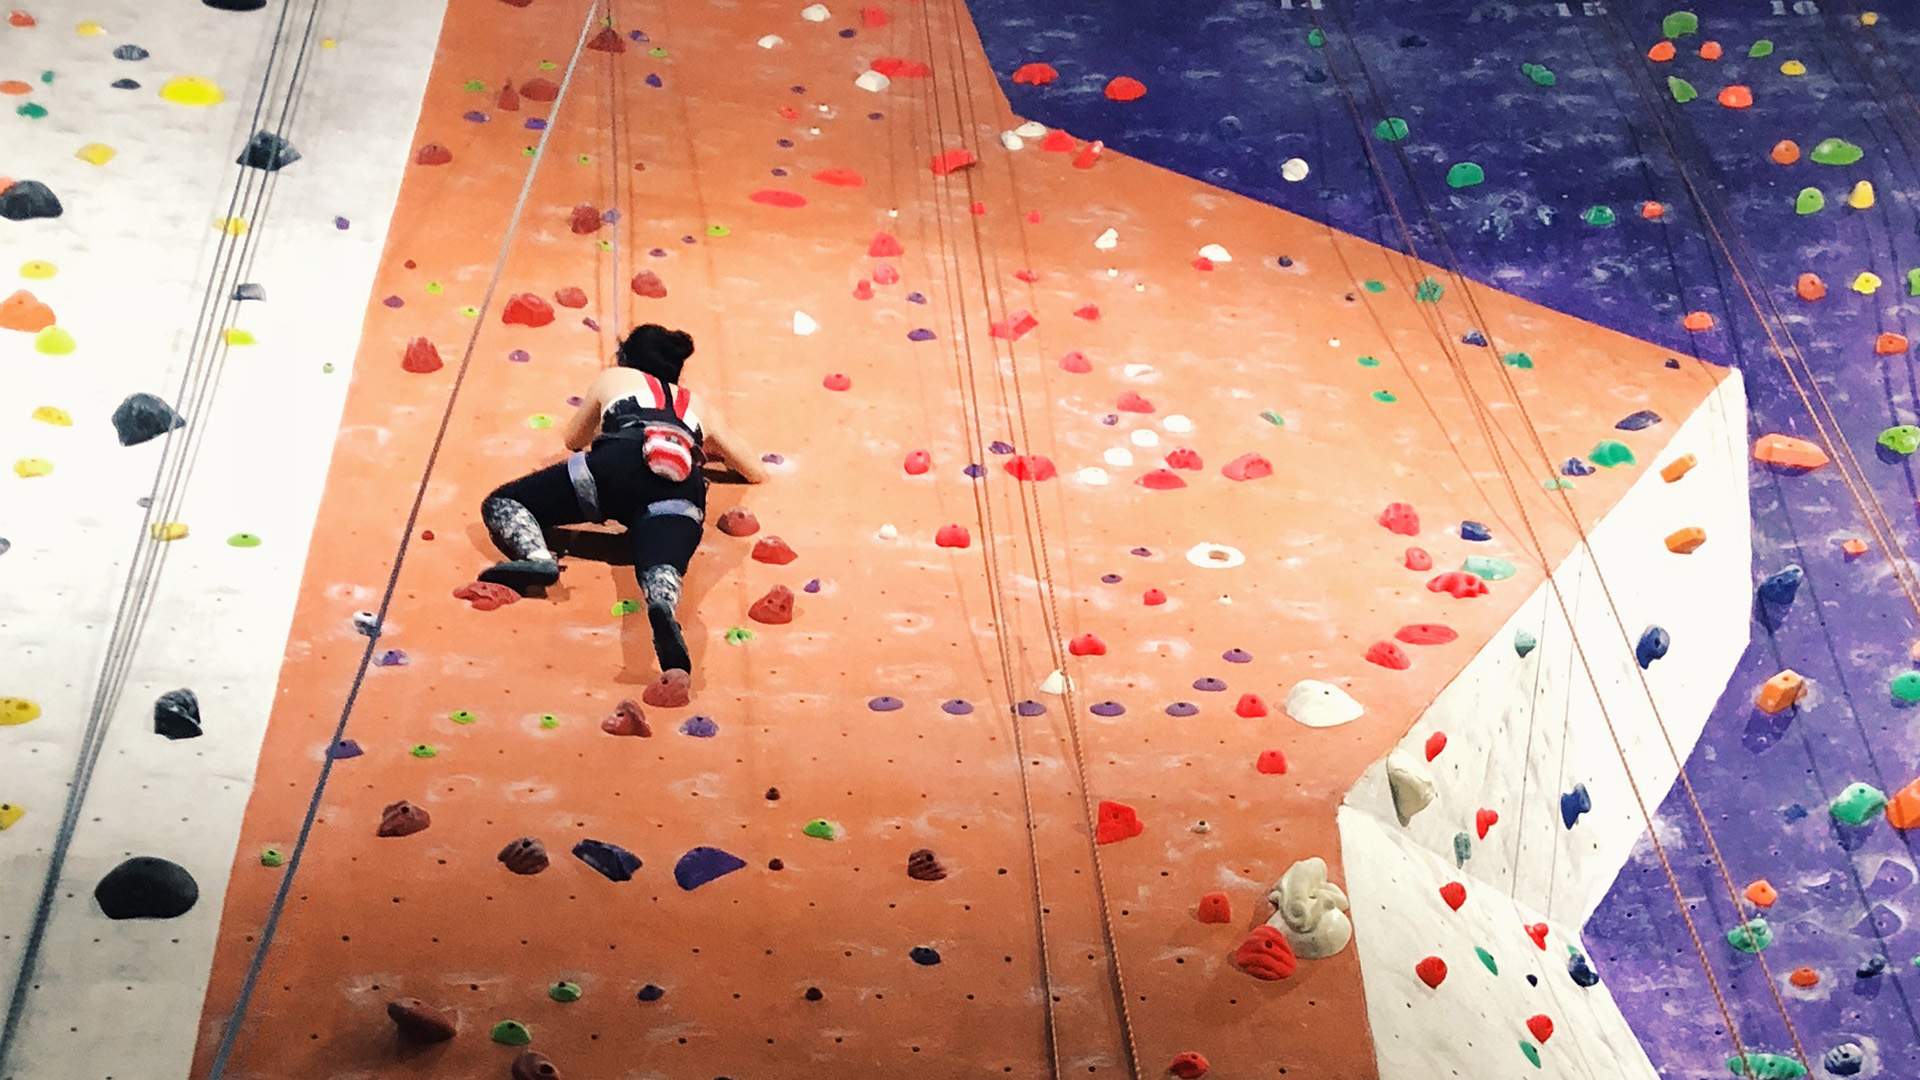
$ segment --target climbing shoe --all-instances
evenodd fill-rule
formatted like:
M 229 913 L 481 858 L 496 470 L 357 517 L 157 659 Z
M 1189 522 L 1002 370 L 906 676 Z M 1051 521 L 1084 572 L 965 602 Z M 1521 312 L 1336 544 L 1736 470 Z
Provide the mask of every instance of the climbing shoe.
M 561 571 L 558 563 L 552 560 L 512 560 L 496 564 L 479 575 L 479 581 L 502 585 L 513 589 L 524 596 L 530 595 L 532 590 L 543 589 L 556 583 Z

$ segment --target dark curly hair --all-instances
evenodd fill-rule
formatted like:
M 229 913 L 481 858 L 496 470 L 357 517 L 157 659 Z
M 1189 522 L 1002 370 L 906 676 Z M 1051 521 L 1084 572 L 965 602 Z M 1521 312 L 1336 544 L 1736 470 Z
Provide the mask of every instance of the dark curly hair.
M 679 382 L 685 361 L 694 351 L 694 341 L 688 333 L 649 323 L 636 326 L 619 345 L 618 365 L 653 375 L 664 382 L 675 384 Z

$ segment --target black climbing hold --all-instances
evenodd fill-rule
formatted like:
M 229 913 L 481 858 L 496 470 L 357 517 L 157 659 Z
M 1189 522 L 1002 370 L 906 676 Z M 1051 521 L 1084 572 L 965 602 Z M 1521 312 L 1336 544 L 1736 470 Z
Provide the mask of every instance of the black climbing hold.
M 1277 258 L 1277 265 L 1283 268 L 1291 268 L 1294 264 L 1294 260 L 1288 256 L 1282 255 Z
M 61 216 L 63 208 L 57 197 L 45 184 L 38 181 L 25 179 L 15 181 L 0 193 L 0 218 L 15 221 L 21 221 L 38 218 L 55 218 Z
M 1537 987 L 1538 985 L 1538 978 L 1536 974 L 1529 973 L 1524 976 L 1530 986 Z
M 262 130 L 255 133 L 237 160 L 237 164 L 270 172 L 274 172 L 300 160 L 302 155 L 283 137 L 276 133 Z
M 778 801 L 781 797 L 780 790 L 776 787 L 769 787 L 766 792 L 764 798 L 768 801 Z
M 1875 977 L 1883 973 L 1887 964 L 1886 957 L 1879 955 L 1874 955 L 1861 962 L 1856 971 L 1856 977 L 1861 978 L 1870 978 Z
M 1792 602 L 1804 577 L 1804 570 L 1798 564 L 1791 564 L 1766 578 L 1759 587 L 1759 593 L 1762 599 L 1768 602 L 1778 604 L 1788 604 Z
M 774 871 L 779 871 L 784 870 L 784 861 L 778 858 L 769 859 L 768 865 L 768 869 Z
M 1678 370 L 1681 366 L 1680 361 L 1676 358 L 1669 358 L 1664 362 L 1664 366 L 1669 369 Z
M 650 983 L 645 985 L 637 992 L 637 999 L 643 1002 L 655 1002 L 665 996 L 666 991 L 660 986 Z
M 1636 647 L 1636 659 L 1643 670 L 1649 668 L 1652 662 L 1665 656 L 1670 648 L 1670 635 L 1666 630 L 1656 625 L 1648 627 L 1641 636 Z
M 236 287 L 232 295 L 234 301 L 265 301 L 266 295 L 263 286 L 253 283 L 242 283 Z
M 804 996 L 807 1001 L 816 1002 L 824 999 L 824 993 L 816 986 L 810 986 L 805 992 Z
M 592 839 L 583 839 L 574 846 L 572 853 L 596 871 L 614 882 L 629 881 L 642 864 L 638 856 L 617 845 Z
M 203 734 L 199 705 L 196 697 L 190 689 L 180 689 L 163 694 L 154 705 L 154 724 L 156 733 L 172 740 L 196 738 Z
M 129 43 L 117 47 L 112 54 L 115 59 L 126 61 L 141 61 L 150 57 L 149 52 L 140 46 Z
M 1625 417 L 1616 423 L 1616 429 L 1627 431 L 1638 431 L 1659 423 L 1663 420 L 1656 412 L 1649 410 L 1640 410 Z
M 1599 983 L 1600 978 L 1584 954 L 1574 950 L 1570 955 L 1568 963 L 1568 973 L 1573 982 L 1582 987 L 1591 987 Z
M 135 90 L 140 89 L 141 84 L 137 81 L 129 78 L 123 78 L 116 80 L 110 84 L 111 88 L 123 90 Z
M 141 856 L 128 859 L 106 875 L 95 888 L 94 895 L 103 912 L 111 919 L 155 918 L 160 919 L 179 917 L 195 907 L 200 889 L 191 874 L 181 866 L 162 858 Z
M 0 556 L 5 554 L 11 549 L 11 542 L 4 537 L 0 537 Z
M 1328 76 L 1327 72 L 1322 69 L 1314 68 L 1308 70 L 1304 76 L 1305 81 L 1311 84 L 1318 84 L 1323 83 L 1327 80 Z
M 135 393 L 126 398 L 116 409 L 111 418 L 122 446 L 134 446 L 151 440 L 184 426 L 185 422 L 166 402 L 156 396 L 145 393 Z
M 1428 45 L 1427 39 L 1418 34 L 1409 34 L 1401 39 L 1399 43 L 1400 47 L 1405 48 L 1422 48 Z
M 232 12 L 248 12 L 260 10 L 266 6 L 267 0 L 203 0 L 205 6 L 218 10 Z
M 941 960 L 939 952 L 931 947 L 917 946 L 910 950 L 910 957 L 914 963 L 923 966 L 931 966 L 939 964 Z

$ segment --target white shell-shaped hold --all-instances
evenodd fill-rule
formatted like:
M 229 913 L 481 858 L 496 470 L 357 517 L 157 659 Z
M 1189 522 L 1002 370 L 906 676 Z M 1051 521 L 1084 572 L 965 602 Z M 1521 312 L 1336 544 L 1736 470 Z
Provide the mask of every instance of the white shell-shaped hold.
M 808 336 L 816 332 L 819 328 L 819 323 L 805 312 L 795 310 L 792 321 L 793 332 L 800 336 Z
M 886 90 L 890 85 L 890 79 L 882 73 L 869 69 L 854 79 L 854 86 L 866 91 L 876 93 Z
M 1305 161 L 1299 158 L 1292 158 L 1284 162 L 1281 168 L 1282 178 L 1290 182 L 1298 182 L 1304 180 L 1309 174 L 1309 166 Z
M 380 630 L 380 623 L 376 613 L 363 610 L 353 613 L 352 622 L 355 630 L 364 636 L 371 638 L 378 638 Z
M 1013 130 L 1001 132 L 1000 141 L 1003 147 L 1010 151 L 1020 151 L 1025 145 L 1023 138 Z
M 1192 422 L 1188 417 L 1181 414 L 1168 414 L 1161 422 L 1163 427 L 1170 432 L 1178 434 L 1192 433 L 1194 426 Z
M 1083 484 L 1089 486 L 1105 486 L 1109 484 L 1110 478 L 1106 470 L 1096 466 L 1089 466 L 1079 470 L 1076 475 L 1078 480 Z
M 1318 680 L 1306 679 L 1298 682 L 1289 690 L 1284 708 L 1292 719 L 1306 726 L 1320 728 L 1339 726 L 1357 719 L 1364 714 L 1364 709 L 1357 701 L 1337 686 Z
M 777 35 L 771 34 L 767 34 L 758 39 L 757 43 L 759 47 L 771 50 L 781 45 L 785 44 L 784 39 Z
M 1045 137 L 1047 130 L 1046 126 L 1040 122 L 1031 120 L 1021 124 L 1014 129 L 1014 133 L 1028 139 Z
M 1125 377 L 1131 379 L 1143 379 L 1155 373 L 1153 365 L 1142 363 L 1130 363 L 1123 366 L 1122 372 Z
M 1134 462 L 1134 455 L 1126 447 L 1113 447 L 1104 452 L 1103 459 L 1108 465 L 1118 468 L 1130 467 Z
M 1129 437 L 1131 442 L 1142 448 L 1151 448 L 1159 445 L 1160 439 L 1158 433 L 1148 429 L 1143 428 L 1132 431 Z
M 876 535 L 879 539 L 886 540 L 892 540 L 898 538 L 898 530 L 892 523 L 885 523 L 877 530 Z
M 1322 959 L 1338 954 L 1352 939 L 1352 925 L 1347 913 L 1349 905 L 1343 890 L 1329 881 L 1325 862 L 1316 856 L 1295 862 L 1283 875 L 1267 897 L 1278 909 L 1267 924 L 1284 933 L 1297 957 L 1304 959 Z
M 1195 822 L 1191 827 L 1191 831 L 1196 834 L 1206 834 L 1211 831 L 1211 827 L 1208 821 L 1201 819 Z
M 825 5 L 816 3 L 803 8 L 800 13 L 801 18 L 807 21 L 817 23 L 825 22 L 831 18 L 831 12 Z
M 1199 567 L 1211 569 L 1229 569 L 1238 567 L 1244 564 L 1246 560 L 1244 553 L 1234 547 L 1208 542 L 1202 542 L 1188 549 L 1185 556 L 1188 562 Z M 1223 595 L 1220 599 L 1222 603 L 1231 603 L 1230 598 Z
M 1403 827 L 1409 824 L 1412 818 L 1431 804 L 1436 796 L 1434 781 L 1424 761 L 1403 749 L 1396 749 L 1387 756 L 1385 768 L 1395 815 Z
M 1057 696 L 1062 694 L 1071 685 L 1071 681 L 1061 670 L 1055 669 L 1041 681 L 1038 688 L 1041 693 Z
M 1110 227 L 1097 236 L 1092 245 L 1099 250 L 1111 250 L 1118 246 L 1118 234 L 1116 229 Z
M 1216 243 L 1203 246 L 1198 252 L 1199 256 L 1217 264 L 1223 264 L 1232 262 L 1232 255 L 1222 246 Z

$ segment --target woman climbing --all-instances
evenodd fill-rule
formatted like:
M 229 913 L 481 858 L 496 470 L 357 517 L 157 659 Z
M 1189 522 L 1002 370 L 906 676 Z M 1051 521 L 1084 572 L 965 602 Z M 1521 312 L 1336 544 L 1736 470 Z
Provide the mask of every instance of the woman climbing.
M 499 487 L 482 502 L 482 518 L 495 543 L 509 558 L 482 573 L 479 580 L 508 586 L 523 594 L 556 583 L 561 569 L 545 540 L 544 529 L 562 525 L 613 520 L 624 523 L 634 546 L 636 576 L 643 592 L 661 669 L 691 671 L 691 661 L 676 616 L 682 581 L 703 532 L 708 481 L 701 469 L 711 451 L 750 484 L 767 479 L 761 460 L 738 440 L 710 402 L 679 385 L 683 364 L 695 349 L 691 335 L 650 323 L 636 327 L 619 346 L 618 366 L 607 369 L 590 385 L 563 435 L 571 457 Z

